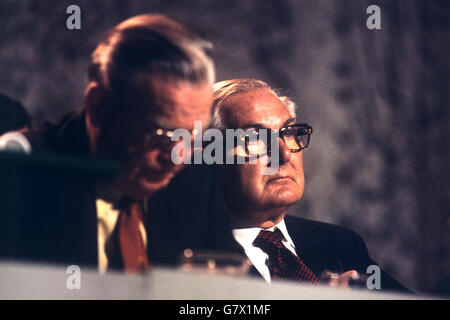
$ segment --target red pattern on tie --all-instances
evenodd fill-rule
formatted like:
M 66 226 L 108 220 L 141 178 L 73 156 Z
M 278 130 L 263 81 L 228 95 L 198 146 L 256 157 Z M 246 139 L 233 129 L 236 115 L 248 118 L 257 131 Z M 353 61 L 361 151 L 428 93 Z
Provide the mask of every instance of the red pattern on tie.
M 320 280 L 301 260 L 300 258 L 295 255 L 285 247 L 282 241 L 284 237 L 278 228 L 274 232 L 261 230 L 254 242 L 253 245 L 260 248 L 269 255 L 269 260 L 268 267 L 271 275 L 271 279 L 276 280 L 280 279 L 287 280 L 292 280 L 304 282 L 312 284 L 319 284 Z

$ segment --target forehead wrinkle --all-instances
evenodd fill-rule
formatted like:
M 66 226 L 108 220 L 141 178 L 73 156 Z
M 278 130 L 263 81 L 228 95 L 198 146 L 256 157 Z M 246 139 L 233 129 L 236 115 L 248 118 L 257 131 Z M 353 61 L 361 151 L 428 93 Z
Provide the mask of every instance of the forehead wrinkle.
M 270 128 L 272 126 L 281 127 L 285 122 L 290 120 L 291 118 L 289 111 L 284 103 L 275 95 L 269 91 L 263 89 L 249 92 L 236 94 L 225 101 L 221 107 L 222 109 L 222 116 L 225 121 L 225 123 L 232 127 L 248 127 L 249 124 L 260 124 L 264 127 Z M 261 91 L 266 94 L 261 95 Z M 281 108 L 282 112 L 278 112 Z
M 149 104 L 152 104 L 146 117 L 150 119 L 154 123 L 164 128 L 171 129 L 175 129 L 183 127 L 193 128 L 194 122 L 188 124 L 183 120 L 192 119 L 206 121 L 205 114 L 209 117 L 209 112 L 205 112 L 205 108 L 200 106 L 206 105 L 206 103 L 212 99 L 212 92 L 210 97 L 205 90 L 209 87 L 204 83 L 193 83 L 184 81 L 170 80 L 164 78 L 158 79 L 151 79 L 151 83 L 148 96 L 153 97 L 153 101 L 149 101 Z M 176 121 L 173 119 L 179 119 Z M 203 124 L 205 127 L 207 124 Z

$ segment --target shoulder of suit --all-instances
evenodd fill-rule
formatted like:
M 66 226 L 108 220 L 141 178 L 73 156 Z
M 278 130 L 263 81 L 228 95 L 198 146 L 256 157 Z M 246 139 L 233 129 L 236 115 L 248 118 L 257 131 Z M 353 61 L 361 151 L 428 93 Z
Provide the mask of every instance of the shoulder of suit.
M 63 116 L 61 120 L 57 123 L 45 122 L 35 129 L 27 129 L 22 132 L 32 146 L 33 153 L 49 152 L 64 153 L 65 146 L 71 144 L 67 139 L 67 135 L 78 136 L 81 134 L 85 134 L 85 132 L 80 132 L 80 130 L 84 129 L 84 109 L 79 109 L 81 110 L 73 111 Z M 72 145 L 68 148 L 71 149 Z
M 289 215 L 286 215 L 285 219 L 288 231 L 300 232 L 304 234 L 309 234 L 312 236 L 325 236 L 328 238 L 338 238 L 344 240 L 359 241 L 363 241 L 361 236 L 353 230 L 334 224 L 301 218 Z

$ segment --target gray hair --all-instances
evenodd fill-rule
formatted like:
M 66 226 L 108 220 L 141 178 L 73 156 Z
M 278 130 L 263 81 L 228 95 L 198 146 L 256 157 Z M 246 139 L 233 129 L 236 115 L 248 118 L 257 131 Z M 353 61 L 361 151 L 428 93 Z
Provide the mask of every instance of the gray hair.
M 119 24 L 108 32 L 92 54 L 89 70 L 89 80 L 97 82 L 104 87 L 113 91 L 119 91 L 133 88 L 140 75 L 147 75 L 168 76 L 194 83 L 206 82 L 213 85 L 215 78 L 214 64 L 210 55 L 211 43 L 206 41 L 183 24 L 177 21 L 162 15 L 148 14 L 143 14 L 131 18 Z
M 225 129 L 226 125 L 223 120 L 222 108 L 221 107 L 227 99 L 238 94 L 259 90 L 266 90 L 280 99 L 285 105 L 291 117 L 296 119 L 296 114 L 297 106 L 289 97 L 281 95 L 276 90 L 272 88 L 265 82 L 260 80 L 249 78 L 243 78 L 239 79 L 234 79 L 222 81 L 217 83 L 213 86 L 214 92 L 214 99 L 212 111 L 211 128 Z

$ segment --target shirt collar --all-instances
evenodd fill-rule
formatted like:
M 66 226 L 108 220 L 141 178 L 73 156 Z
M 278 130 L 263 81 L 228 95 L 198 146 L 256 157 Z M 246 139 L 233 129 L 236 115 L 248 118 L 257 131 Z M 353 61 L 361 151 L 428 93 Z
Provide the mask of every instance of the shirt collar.
M 256 238 L 261 230 L 272 231 L 276 228 L 280 230 L 284 237 L 287 242 L 294 248 L 296 248 L 291 238 L 288 233 L 286 225 L 283 218 L 279 223 L 272 227 L 267 229 L 257 227 L 251 228 L 245 228 L 233 229 L 232 232 L 235 239 L 244 249 L 253 246 L 253 243 Z

